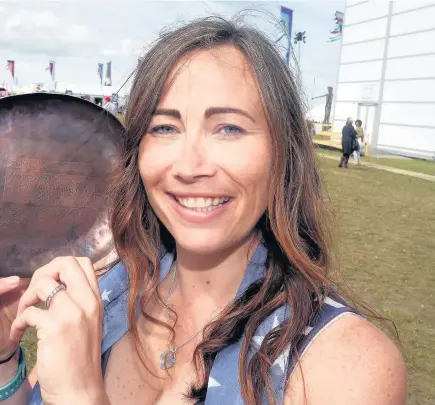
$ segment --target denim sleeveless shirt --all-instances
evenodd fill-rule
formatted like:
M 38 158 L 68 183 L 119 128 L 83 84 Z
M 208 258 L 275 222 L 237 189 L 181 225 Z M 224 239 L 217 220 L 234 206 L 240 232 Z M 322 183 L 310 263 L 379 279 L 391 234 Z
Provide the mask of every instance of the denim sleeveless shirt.
M 102 299 L 104 303 L 102 347 L 102 371 L 104 376 L 105 370 L 112 346 L 120 340 L 129 330 L 128 315 L 128 292 L 129 288 L 128 275 L 123 265 L 119 263 L 105 274 L 99 281 L 99 286 Z M 204 405 L 245 405 L 242 397 L 238 374 L 239 360 L 243 339 L 225 348 L 218 353 L 213 364 L 209 378 L 206 399 Z M 323 305 L 311 324 L 306 327 L 302 341 L 298 348 L 301 356 L 312 342 L 325 328 L 344 314 L 351 312 L 355 313 L 354 309 L 346 306 L 330 298 L 326 298 Z M 277 405 L 282 405 L 286 384 L 295 364 L 289 353 L 290 346 L 277 358 L 270 371 L 270 380 L 277 399 Z M 243 294 L 251 284 L 265 276 L 266 268 L 267 250 L 264 245 L 260 244 L 251 259 L 237 293 L 236 298 Z M 280 307 L 268 316 L 258 327 L 253 338 L 251 356 L 254 350 L 258 350 L 266 334 L 286 320 L 291 314 L 291 310 L 286 307 Z M 169 272 L 175 256 L 168 252 L 162 252 L 160 266 L 160 280 L 164 279 Z M 41 395 L 39 383 L 35 383 L 28 405 L 44 405 Z M 263 405 L 268 404 L 265 398 Z M 137 313 L 138 317 L 140 312 L 138 307 Z

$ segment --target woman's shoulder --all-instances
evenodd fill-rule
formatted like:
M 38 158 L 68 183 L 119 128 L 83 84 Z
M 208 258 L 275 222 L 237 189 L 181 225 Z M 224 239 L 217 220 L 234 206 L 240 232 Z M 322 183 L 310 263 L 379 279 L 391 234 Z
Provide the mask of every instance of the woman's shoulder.
M 374 405 L 400 405 L 405 404 L 407 383 L 406 378 L 406 367 L 399 351 L 386 335 L 366 320 L 350 312 L 346 312 L 342 316 L 338 317 L 319 333 L 304 353 L 290 377 L 285 396 L 284 405 L 288 404 L 297 405 L 304 403 L 304 389 L 309 404 L 313 405 L 324 404 L 327 397 L 329 403 L 336 405 L 352 404 L 357 405 L 369 404 Z

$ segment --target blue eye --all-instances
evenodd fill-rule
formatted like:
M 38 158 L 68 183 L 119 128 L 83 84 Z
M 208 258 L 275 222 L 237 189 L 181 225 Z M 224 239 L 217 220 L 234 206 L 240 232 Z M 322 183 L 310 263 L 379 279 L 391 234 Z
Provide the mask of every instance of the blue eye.
M 160 125 L 162 126 L 156 126 L 152 128 L 151 127 L 151 132 L 156 134 L 163 135 L 169 135 L 173 134 L 177 132 L 176 129 L 170 126 L 164 125 Z
M 230 136 L 241 135 L 245 133 L 245 131 L 241 128 L 237 126 L 233 125 L 226 125 L 220 129 L 220 132 L 225 135 Z

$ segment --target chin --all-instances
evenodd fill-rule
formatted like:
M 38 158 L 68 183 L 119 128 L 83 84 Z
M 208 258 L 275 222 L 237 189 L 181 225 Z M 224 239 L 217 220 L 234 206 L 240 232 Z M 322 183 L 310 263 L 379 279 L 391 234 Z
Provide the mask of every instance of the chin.
M 192 232 L 191 229 L 188 233 L 175 238 L 177 247 L 196 255 L 212 255 L 225 250 L 236 244 L 220 233 L 218 234 L 215 232 Z
M 185 229 L 173 233 L 177 245 L 177 249 L 181 249 L 187 252 L 191 255 L 208 256 L 212 256 L 218 254 L 224 254 L 229 252 L 237 249 L 242 245 L 250 240 L 252 236 L 252 232 L 247 231 L 246 234 L 234 233 L 234 229 L 222 230 L 217 230 L 193 229 L 191 228 L 186 230 Z

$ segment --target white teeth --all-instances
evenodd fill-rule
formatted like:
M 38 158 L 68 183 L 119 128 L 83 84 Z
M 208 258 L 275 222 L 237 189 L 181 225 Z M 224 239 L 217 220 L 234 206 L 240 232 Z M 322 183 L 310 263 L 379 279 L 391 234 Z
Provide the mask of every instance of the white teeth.
M 225 203 L 229 201 L 229 197 L 215 198 L 202 198 L 204 197 L 196 198 L 191 197 L 187 198 L 180 198 L 176 197 L 177 201 L 183 206 L 187 208 L 192 209 L 196 211 L 201 211 L 205 212 L 210 211 L 219 207 Z

